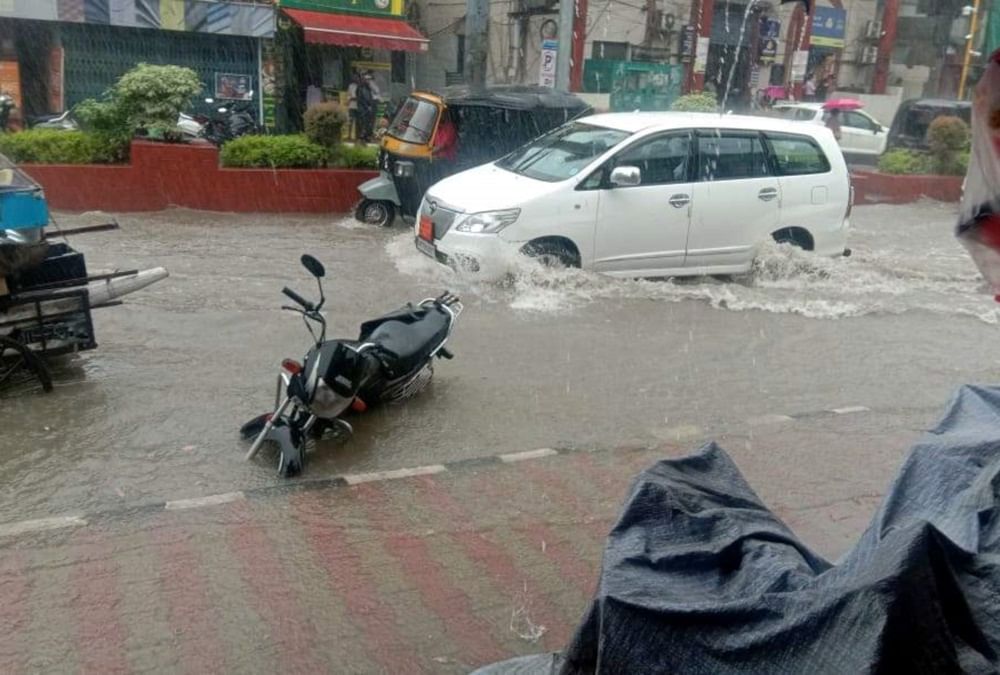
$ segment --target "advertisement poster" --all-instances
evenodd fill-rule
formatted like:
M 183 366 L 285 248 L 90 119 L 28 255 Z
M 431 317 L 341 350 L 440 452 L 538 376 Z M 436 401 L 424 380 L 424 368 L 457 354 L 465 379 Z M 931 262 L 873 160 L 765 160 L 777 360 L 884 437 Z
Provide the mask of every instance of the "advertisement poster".
M 252 78 L 250 75 L 240 74 L 216 73 L 215 80 L 215 99 L 223 99 L 247 101 L 253 99 Z
M 689 63 L 694 56 L 697 31 L 696 27 L 692 25 L 685 25 L 680 32 L 680 61 L 683 63 Z
M 554 40 L 545 40 L 542 42 L 539 77 L 539 86 L 554 88 L 556 81 L 556 72 L 558 45 L 558 41 Z
M 698 36 L 697 43 L 694 66 L 694 72 L 700 74 L 705 72 L 709 53 L 710 37 Z
M 800 82 L 804 81 L 808 64 L 809 50 L 798 50 L 793 53 L 791 76 L 792 82 Z

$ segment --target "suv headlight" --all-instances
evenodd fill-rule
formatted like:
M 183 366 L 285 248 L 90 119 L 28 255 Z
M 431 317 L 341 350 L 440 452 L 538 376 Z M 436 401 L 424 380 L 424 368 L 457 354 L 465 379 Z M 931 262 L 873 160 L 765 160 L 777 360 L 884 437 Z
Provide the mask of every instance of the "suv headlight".
M 520 208 L 503 210 L 483 212 L 469 215 L 457 224 L 455 229 L 460 232 L 490 234 L 496 233 L 515 222 L 519 218 Z

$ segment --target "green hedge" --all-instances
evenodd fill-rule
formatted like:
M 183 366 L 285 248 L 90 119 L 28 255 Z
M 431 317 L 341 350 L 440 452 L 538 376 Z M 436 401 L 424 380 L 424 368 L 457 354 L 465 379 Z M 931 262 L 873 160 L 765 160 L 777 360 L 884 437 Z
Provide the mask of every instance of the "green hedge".
M 304 134 L 296 135 L 249 135 L 227 142 L 222 148 L 220 155 L 222 166 L 232 168 L 320 168 L 328 166 L 342 168 L 377 169 L 378 150 L 376 146 L 342 144 L 331 150 L 309 140 Z
M 878 169 L 884 173 L 902 175 L 964 175 L 967 169 L 969 158 L 969 152 L 965 150 L 954 153 L 947 163 L 943 163 L 936 157 L 928 153 L 905 149 L 894 149 L 886 152 L 879 158 Z
M 104 164 L 121 162 L 127 157 L 128 149 L 127 142 L 98 133 L 49 129 L 34 129 L 16 133 L 0 134 L 0 153 L 18 163 L 74 164 Z
M 220 154 L 223 167 L 240 168 L 317 168 L 326 166 L 331 159 L 329 150 L 312 142 L 304 135 L 247 135 L 225 143 Z
M 670 108 L 671 111 L 682 112 L 718 112 L 718 103 L 715 95 L 708 92 L 699 92 L 685 95 L 680 97 L 674 101 Z
M 377 146 L 367 145 L 340 145 L 335 152 L 335 165 L 341 168 L 364 169 L 378 169 L 378 158 L 379 150 Z

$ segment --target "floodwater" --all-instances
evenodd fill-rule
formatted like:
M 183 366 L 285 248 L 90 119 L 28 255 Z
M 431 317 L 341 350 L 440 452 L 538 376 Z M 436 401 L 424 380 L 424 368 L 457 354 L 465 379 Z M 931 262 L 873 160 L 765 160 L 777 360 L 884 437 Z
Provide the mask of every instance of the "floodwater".
M 273 403 L 276 366 L 283 357 L 302 357 L 310 338 L 298 317 L 280 311 L 284 284 L 310 295 L 316 288 L 297 260 L 304 251 L 326 263 L 330 335 L 353 337 L 361 320 L 451 288 L 467 303 L 451 346 L 455 360 L 438 362 L 433 386 L 413 401 L 371 412 L 355 422 L 356 436 L 347 443 L 320 442 L 310 457 L 306 477 L 389 469 L 534 448 L 654 443 L 685 424 L 718 430 L 752 417 L 860 405 L 886 410 L 939 409 L 956 384 L 995 381 L 1000 373 L 995 339 L 1000 312 L 952 235 L 954 208 L 930 202 L 904 207 L 857 207 L 850 259 L 824 260 L 776 245 L 765 252 L 755 272 L 746 278 L 681 281 L 620 281 L 578 271 L 553 271 L 520 264 L 513 284 L 493 287 L 456 276 L 417 254 L 403 226 L 380 231 L 331 217 L 240 216 L 178 211 L 120 217 L 121 231 L 74 237 L 92 270 L 164 265 L 172 277 L 126 299 L 126 305 L 94 312 L 100 349 L 58 363 L 54 394 L 0 394 L 4 431 L 0 442 L 1 508 L 7 521 L 212 494 L 278 482 L 269 452 L 246 464 L 237 428 Z M 101 213 L 61 218 L 64 227 L 102 221 Z

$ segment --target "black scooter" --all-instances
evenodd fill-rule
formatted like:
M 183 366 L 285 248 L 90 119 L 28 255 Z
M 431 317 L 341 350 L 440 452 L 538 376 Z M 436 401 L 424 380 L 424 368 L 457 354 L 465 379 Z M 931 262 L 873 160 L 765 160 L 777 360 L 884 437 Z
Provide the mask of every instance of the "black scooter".
M 241 434 L 245 440 L 255 439 L 244 459 L 252 460 L 266 440 L 276 443 L 280 451 L 277 470 L 285 478 L 300 473 L 304 467 L 306 439 L 310 436 L 319 436 L 329 429 L 349 436 L 354 430 L 342 416 L 352 411 L 359 412 L 379 403 L 399 401 L 419 393 L 432 379 L 434 358 L 454 358 L 445 345 L 463 308 L 460 299 L 448 292 L 364 323 L 357 340 L 326 340 L 326 321 L 321 311 L 325 301 L 321 279 L 326 275 L 323 265 L 311 255 L 303 255 L 300 262 L 317 280 L 321 300 L 315 305 L 287 287 L 281 291 L 299 307 L 283 306 L 283 310 L 292 311 L 302 315 L 315 343 L 302 363 L 286 358 L 280 366 L 275 412 L 256 417 L 242 426 Z M 313 323 L 321 328 L 318 336 L 313 328 Z

